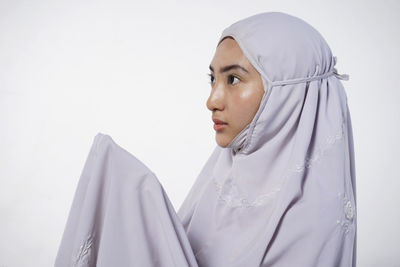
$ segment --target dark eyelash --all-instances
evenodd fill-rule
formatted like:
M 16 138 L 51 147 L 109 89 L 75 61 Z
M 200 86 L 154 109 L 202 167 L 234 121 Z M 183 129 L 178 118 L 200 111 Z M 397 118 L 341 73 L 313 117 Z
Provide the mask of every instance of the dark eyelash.
M 239 77 L 236 76 L 231 74 L 231 75 L 228 76 L 228 78 L 232 78 L 230 77 L 236 78 L 240 81 L 241 81 Z
M 232 77 L 236 78 L 240 81 L 242 80 L 240 78 L 236 76 L 231 74 L 231 75 L 228 76 L 228 80 L 229 79 Z M 213 75 L 208 73 L 207 75 L 211 78 L 212 76 L 213 78 Z M 207 83 L 211 84 L 213 82 L 210 81 Z
M 207 74 L 210 78 L 214 76 L 213 75 L 208 73 Z M 212 84 L 211 80 L 207 82 L 210 84 Z

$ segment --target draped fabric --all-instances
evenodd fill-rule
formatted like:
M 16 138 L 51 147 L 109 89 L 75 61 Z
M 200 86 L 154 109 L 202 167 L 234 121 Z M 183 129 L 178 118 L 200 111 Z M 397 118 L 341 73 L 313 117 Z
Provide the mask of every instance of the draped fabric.
M 183 227 L 167 195 L 155 174 L 134 156 L 120 146 L 108 134 L 98 133 L 95 137 L 81 174 L 55 263 L 55 267 L 85 267 L 164 266 L 168 267 L 183 266 L 198 267 Z
M 279 12 L 267 12 L 254 15 L 234 23 L 223 30 L 219 42 L 228 36 L 233 37 L 247 58 L 260 74 L 263 81 L 265 92 L 258 110 L 251 123 L 240 132 L 225 149 L 217 146 L 178 212 L 200 266 L 327 266 L 355 266 L 356 256 L 356 198 L 355 169 L 352 128 L 346 93 L 341 81 L 350 79 L 347 74 L 340 75 L 335 66 L 337 59 L 322 36 L 311 26 L 299 18 Z
M 356 266 L 356 243 L 357 231 L 355 159 L 351 119 L 345 90 L 341 81 L 350 79 L 347 74 L 339 74 L 335 66 L 337 61 L 323 37 L 311 26 L 299 18 L 280 12 L 264 12 L 239 20 L 223 30 L 218 43 L 229 35 L 235 39 L 245 55 L 260 74 L 264 85 L 264 94 L 258 110 L 253 119 L 225 148 L 216 145 L 177 212 L 173 208 L 166 193 L 154 173 L 135 157 L 114 142 L 110 136 L 100 133 L 96 136 L 79 181 L 57 257 L 55 266 L 153 266 L 250 267 L 254 266 L 283 267 L 291 266 L 306 267 L 314 266 L 335 267 Z

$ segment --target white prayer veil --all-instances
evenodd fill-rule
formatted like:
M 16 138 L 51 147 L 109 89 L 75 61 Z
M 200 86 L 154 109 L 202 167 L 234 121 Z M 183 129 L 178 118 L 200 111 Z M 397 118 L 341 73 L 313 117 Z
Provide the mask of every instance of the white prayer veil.
M 265 92 L 258 110 L 251 123 L 240 132 L 225 149 L 217 145 L 207 161 L 181 206 L 178 213 L 200 266 L 272 266 L 276 267 L 291 266 L 356 266 L 356 182 L 352 127 L 346 93 L 340 80 L 348 80 L 348 75 L 338 73 L 335 67 L 336 59 L 327 43 L 318 31 L 301 19 L 281 12 L 263 12 L 241 20 L 224 29 L 219 41 L 229 35 L 234 38 L 248 59 L 262 77 Z

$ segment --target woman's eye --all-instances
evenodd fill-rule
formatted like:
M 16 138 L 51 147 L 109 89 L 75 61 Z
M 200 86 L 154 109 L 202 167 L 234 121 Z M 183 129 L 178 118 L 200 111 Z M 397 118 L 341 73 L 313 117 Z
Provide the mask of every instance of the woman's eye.
M 236 83 L 233 83 L 235 78 L 239 81 L 241 80 L 237 77 L 233 75 L 229 75 L 228 79 L 230 83 L 234 84 Z
M 209 83 L 212 84 L 214 80 L 214 78 L 212 74 L 208 74 L 210 78 L 210 79 Z
M 236 79 L 238 83 L 240 80 L 239 78 L 233 75 L 229 75 L 228 78 L 228 83 L 232 84 L 236 84 L 235 79 Z M 210 79 L 209 83 L 212 84 L 215 82 L 215 79 L 213 75 L 212 74 L 208 74 L 208 75 L 210 78 Z

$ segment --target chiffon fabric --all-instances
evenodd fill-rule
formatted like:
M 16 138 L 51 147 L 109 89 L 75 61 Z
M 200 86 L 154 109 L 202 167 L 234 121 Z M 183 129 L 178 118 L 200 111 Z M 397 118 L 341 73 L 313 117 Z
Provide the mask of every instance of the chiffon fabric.
M 261 75 L 265 91 L 258 110 L 252 121 L 225 148 L 216 145 L 179 209 L 176 213 L 155 174 L 136 158 L 114 142 L 110 136 L 100 133 L 96 136 L 83 170 L 69 215 L 56 260 L 56 266 L 154 266 L 249 267 L 256 266 L 285 267 L 290 266 L 307 267 L 314 266 L 333 267 L 356 266 L 356 244 L 357 230 L 355 162 L 352 127 L 346 92 L 341 81 L 350 79 L 347 74 L 339 74 L 335 66 L 337 59 L 320 33 L 302 19 L 280 12 L 263 12 L 238 21 L 223 30 L 218 43 L 228 36 L 234 38 L 247 58 Z

